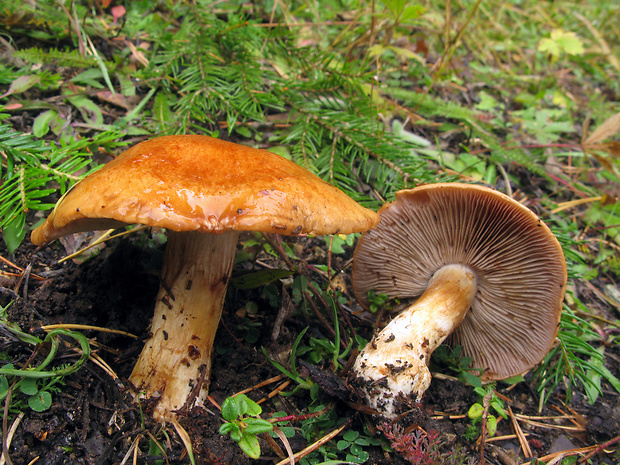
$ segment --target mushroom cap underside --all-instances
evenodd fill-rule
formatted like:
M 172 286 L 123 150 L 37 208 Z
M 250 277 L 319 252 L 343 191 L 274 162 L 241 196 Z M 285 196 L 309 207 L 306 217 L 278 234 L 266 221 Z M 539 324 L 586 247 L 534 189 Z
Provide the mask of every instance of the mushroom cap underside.
M 126 224 L 144 224 L 180 231 L 195 231 L 219 233 L 229 230 L 270 232 L 287 235 L 306 233 L 319 235 L 324 234 L 363 232 L 375 226 L 380 218 L 376 213 L 361 206 L 341 191 L 298 165 L 274 153 L 205 136 L 187 135 L 159 137 L 137 144 L 74 186 L 59 202 L 44 224 L 34 230 L 31 239 L 36 246 L 79 231 L 114 228 Z
M 484 379 L 504 379 L 523 373 L 541 361 L 552 345 L 557 334 L 567 279 L 566 263 L 560 244 L 546 225 L 530 210 L 502 193 L 480 186 L 455 183 L 439 183 L 398 192 L 395 201 L 385 205 L 379 211 L 382 220 L 376 228 L 363 234 L 356 249 L 353 272 L 353 285 L 356 296 L 363 306 L 368 306 L 368 290 L 400 299 L 417 298 L 423 293 L 432 275 L 444 265 L 464 264 L 476 274 L 478 287 L 474 303 L 462 323 L 450 336 L 448 344 L 463 346 L 463 354 L 472 357 L 474 366 L 484 370 Z

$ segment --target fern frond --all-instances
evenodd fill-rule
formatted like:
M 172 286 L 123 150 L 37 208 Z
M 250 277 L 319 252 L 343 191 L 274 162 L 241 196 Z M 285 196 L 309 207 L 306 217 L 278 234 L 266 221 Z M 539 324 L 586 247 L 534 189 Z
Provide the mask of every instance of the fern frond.
M 61 194 L 90 171 L 85 171 L 91 162 L 90 145 L 119 145 L 115 141 L 120 136 L 116 133 L 108 132 L 95 136 L 92 140 L 84 139 L 61 145 L 44 145 L 43 141 L 35 140 L 29 135 L 18 133 L 4 125 L 0 125 L 0 149 L 3 159 L 4 173 L 0 178 L 2 182 L 0 189 L 0 230 L 10 223 L 21 218 L 30 210 L 45 210 L 53 207 L 53 203 L 44 202 L 43 199 L 57 190 L 49 187 L 52 181 L 60 185 Z
M 172 41 L 161 44 L 162 51 L 153 57 L 151 71 L 161 75 L 162 70 L 166 78 L 163 83 L 164 87 L 181 95 L 176 104 L 176 131 L 183 133 L 188 131 L 194 120 L 215 126 L 218 120 L 225 119 L 229 130 L 232 131 L 237 123 L 250 120 L 262 121 L 268 108 L 278 108 L 278 101 L 265 86 L 265 82 L 276 78 L 273 72 L 262 66 L 258 52 L 266 32 L 249 25 L 243 20 L 234 18 L 227 22 L 211 17 L 207 28 L 198 18 L 188 19 Z
M 0 167 L 0 178 L 13 176 L 15 166 L 23 163 L 34 165 L 44 158 L 44 154 L 49 150 L 42 141 L 34 139 L 31 135 L 18 132 L 14 130 L 9 125 L 3 124 L 0 127 L 0 149 L 2 160 Z

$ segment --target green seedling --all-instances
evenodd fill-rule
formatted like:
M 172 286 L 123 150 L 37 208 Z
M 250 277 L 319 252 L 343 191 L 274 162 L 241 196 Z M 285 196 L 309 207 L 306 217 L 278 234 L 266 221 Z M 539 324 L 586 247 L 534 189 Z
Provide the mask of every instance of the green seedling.
M 395 298 L 392 302 L 390 298 L 387 294 L 376 294 L 374 290 L 370 290 L 368 293 L 368 299 L 369 305 L 368 310 L 372 313 L 376 313 L 382 309 L 390 310 L 393 304 L 398 305 L 399 301 Z
M 240 448 L 250 457 L 256 459 L 260 457 L 261 451 L 257 436 L 259 434 L 270 432 L 273 430 L 273 425 L 269 421 L 261 419 L 262 408 L 256 403 L 243 394 L 228 398 L 223 402 L 221 410 L 222 416 L 226 422 L 220 427 L 219 432 L 223 435 L 230 434 L 231 439 L 237 442 Z
M 354 245 L 355 241 L 360 235 L 359 232 L 358 234 L 342 235 L 338 234 L 330 236 L 326 236 L 324 239 L 331 252 L 335 254 L 342 254 L 346 252 L 344 246 L 352 247 Z
M 507 419 L 507 414 L 504 408 L 503 402 L 497 395 L 492 386 L 487 388 L 479 387 L 474 388 L 475 392 L 481 397 L 481 402 L 474 403 L 470 408 L 468 412 L 468 416 L 471 420 L 474 427 L 468 430 L 468 436 L 472 436 L 477 429 L 475 425 L 480 422 L 484 422 L 488 436 L 492 437 L 496 434 L 498 418 L 488 411 L 492 410 L 502 418 Z
M 338 322 L 338 312 L 336 303 L 333 295 L 325 294 L 323 296 L 324 301 L 331 306 L 334 325 L 334 336 L 333 340 L 313 338 L 310 339 L 309 346 L 303 346 L 297 351 L 298 355 L 302 355 L 308 353 L 310 361 L 315 364 L 323 360 L 331 360 L 332 367 L 335 371 L 343 367 L 341 360 L 345 359 L 353 347 L 354 340 L 351 338 L 342 352 L 340 350 L 341 346 L 340 337 L 340 326 Z

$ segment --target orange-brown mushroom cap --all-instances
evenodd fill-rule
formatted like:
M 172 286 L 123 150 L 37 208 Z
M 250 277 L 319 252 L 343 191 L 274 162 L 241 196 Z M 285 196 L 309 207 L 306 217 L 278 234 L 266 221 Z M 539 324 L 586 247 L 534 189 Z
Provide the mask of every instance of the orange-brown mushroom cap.
M 234 259 L 239 231 L 258 231 L 289 235 L 302 234 L 348 234 L 367 230 L 378 224 L 379 216 L 374 212 L 362 207 L 341 191 L 290 161 L 273 153 L 202 136 L 190 135 L 160 137 L 136 145 L 76 185 L 58 203 L 43 225 L 34 230 L 31 237 L 33 243 L 40 245 L 65 235 L 87 230 L 115 228 L 128 223 L 137 223 L 169 229 L 160 289 L 148 338 L 129 379 L 136 396 L 153 400 L 151 412 L 154 418 L 166 421 L 175 417 L 177 411 L 204 402 L 208 388 L 214 340 Z
M 560 244 L 550 230 L 532 211 L 505 195 L 484 187 L 454 183 L 444 183 L 421 186 L 396 193 L 395 201 L 380 209 L 381 222 L 375 229 L 363 234 L 355 252 L 353 283 L 356 296 L 363 305 L 368 305 L 368 290 L 403 299 L 420 297 L 435 272 L 446 265 L 463 264 L 475 273 L 478 287 L 472 306 L 459 327 L 450 335 L 450 345 L 463 345 L 463 354 L 472 357 L 474 366 L 484 369 L 483 379 L 503 379 L 523 373 L 541 361 L 552 345 L 557 334 L 567 281 L 566 263 Z
M 118 227 L 124 224 L 140 223 L 180 231 L 196 231 L 218 233 L 228 230 L 269 232 L 288 235 L 305 233 L 321 235 L 339 233 L 346 234 L 368 230 L 377 224 L 379 218 L 375 212 L 362 207 L 342 192 L 289 160 L 270 152 L 199 135 L 164 136 L 137 144 L 76 185 L 59 203 L 44 223 L 33 231 L 31 239 L 34 244 L 39 245 L 75 232 Z

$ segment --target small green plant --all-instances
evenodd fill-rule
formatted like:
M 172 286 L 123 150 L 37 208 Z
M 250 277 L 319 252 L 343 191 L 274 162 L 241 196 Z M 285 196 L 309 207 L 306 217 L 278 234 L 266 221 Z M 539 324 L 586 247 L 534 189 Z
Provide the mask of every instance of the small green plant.
M 496 416 L 488 411 L 492 410 L 502 418 L 507 419 L 507 414 L 504 408 L 504 403 L 497 395 L 494 389 L 494 384 L 487 387 L 478 387 L 474 388 L 475 392 L 480 396 L 481 400 L 471 406 L 468 412 L 468 416 L 472 422 L 466 433 L 467 438 L 471 440 L 472 436 L 477 437 L 480 432 L 477 426 L 479 423 L 484 422 L 487 433 L 489 437 L 493 437 L 496 433 L 498 420 Z
M 398 300 L 393 301 L 395 302 L 390 302 L 390 299 L 388 295 L 383 293 L 381 294 L 376 294 L 374 290 L 370 290 L 368 293 L 368 299 L 369 305 L 368 310 L 372 313 L 376 313 L 380 310 L 385 308 L 389 310 L 391 307 L 391 303 L 398 305 Z
M 326 245 L 330 247 L 331 252 L 335 254 L 343 254 L 347 251 L 344 248 L 344 246 L 352 247 L 355 243 L 356 239 L 361 235 L 358 232 L 357 234 L 343 235 L 338 234 L 330 236 L 326 236 L 324 239 L 326 243 Z
M 538 45 L 538 51 L 548 54 L 552 63 L 555 63 L 562 54 L 571 55 L 580 55 L 584 54 L 584 48 L 583 43 L 576 33 L 559 29 L 554 29 L 551 33 L 549 38 L 545 38 L 541 39 Z
M 343 434 L 342 439 L 337 442 L 337 448 L 341 451 L 346 451 L 347 453 L 345 460 L 354 463 L 365 463 L 369 458 L 369 453 L 363 448 L 369 446 L 381 446 L 381 440 L 374 438 L 362 435 L 357 431 L 353 430 L 349 430 Z
M 349 354 L 352 344 L 350 343 L 343 353 L 338 354 L 338 348 L 336 346 L 333 341 L 323 338 L 319 338 L 311 337 L 307 346 L 303 346 L 298 349 L 298 355 L 300 356 L 304 355 L 309 362 L 313 364 L 317 364 L 324 360 L 334 359 L 334 354 L 340 355 L 335 358 L 344 358 Z
M 256 459 L 260 457 L 261 451 L 257 435 L 269 432 L 273 430 L 273 424 L 268 421 L 260 418 L 262 407 L 242 393 L 236 396 L 227 398 L 223 403 L 221 410 L 222 416 L 226 422 L 220 427 L 219 432 L 223 435 L 230 434 L 231 439 L 237 442 L 240 448 L 250 457 Z
M 24 378 L 16 383 L 14 387 L 18 387 L 19 391 L 27 397 L 27 404 L 33 411 L 42 412 L 49 409 L 52 404 L 52 393 L 56 393 L 60 391 L 58 387 L 53 385 L 63 382 L 61 376 L 47 380 L 32 378 Z M 4 399 L 8 396 L 10 387 L 9 378 L 4 375 L 0 375 L 0 400 Z M 14 364 L 6 364 L 0 370 L 0 372 L 7 370 L 15 370 Z
M 90 346 L 86 337 L 78 332 L 61 329 L 55 329 L 49 332 L 43 340 L 24 332 L 16 325 L 8 322 L 5 317 L 6 307 L 0 310 L 0 327 L 17 339 L 35 346 L 35 352 L 44 347 L 49 347 L 47 355 L 39 365 L 33 367 L 17 368 L 11 363 L 6 364 L 0 368 L 0 401 L 10 397 L 15 392 L 19 392 L 26 396 L 28 405 L 33 411 L 41 412 L 50 408 L 52 403 L 52 393 L 60 391 L 57 384 L 61 384 L 64 377 L 78 370 L 88 359 L 90 355 Z M 80 344 L 82 353 L 78 361 L 71 365 L 64 365 L 51 369 L 47 369 L 56 358 L 62 337 L 70 337 Z

